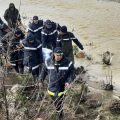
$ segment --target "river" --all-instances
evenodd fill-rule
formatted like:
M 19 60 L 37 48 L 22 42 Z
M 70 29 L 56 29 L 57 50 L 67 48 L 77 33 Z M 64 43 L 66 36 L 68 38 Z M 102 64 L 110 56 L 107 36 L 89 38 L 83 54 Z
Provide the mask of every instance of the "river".
M 86 53 L 92 56 L 93 60 L 92 61 L 84 60 L 86 59 L 80 60 L 76 60 L 76 65 L 83 65 L 90 71 L 88 71 L 91 76 L 91 80 L 96 81 L 102 80 L 106 80 L 106 75 L 108 75 L 108 71 L 112 71 L 113 77 L 113 84 L 115 85 L 115 89 L 117 89 L 120 93 L 120 39 L 120 5 L 119 0 L 114 0 L 117 2 L 113 2 L 106 0 L 34 0 L 21 0 L 21 4 L 20 9 L 21 16 L 27 17 L 27 20 L 22 21 L 28 24 L 28 20 L 33 17 L 31 16 L 38 15 L 42 20 L 49 19 L 59 23 L 60 25 L 64 25 L 68 26 L 68 31 L 73 31 L 77 38 L 83 43 L 85 50 Z M 102 64 L 102 59 L 100 55 L 105 51 L 109 51 L 113 53 L 114 53 L 113 59 L 112 61 L 112 65 L 108 67 L 103 65 Z M 9 3 L 11 2 L 15 3 L 16 7 L 19 8 L 20 2 L 19 0 L 0 0 L 0 16 L 3 17 L 4 12 L 6 8 L 8 8 Z M 93 43 L 93 46 L 87 46 L 85 45 L 89 43 Z M 88 66 L 86 65 L 91 64 Z

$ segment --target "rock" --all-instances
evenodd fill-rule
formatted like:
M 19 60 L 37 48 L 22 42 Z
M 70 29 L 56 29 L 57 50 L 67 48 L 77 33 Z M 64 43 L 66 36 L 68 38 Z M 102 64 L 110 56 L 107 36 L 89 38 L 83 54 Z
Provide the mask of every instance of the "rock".
M 83 66 L 82 66 L 75 68 L 75 74 L 78 75 L 86 72 Z
M 78 58 L 85 58 L 85 54 L 83 52 L 79 52 L 77 53 L 76 53 L 75 57 Z
M 111 102 L 109 106 L 109 110 L 112 112 L 110 113 L 116 114 L 120 114 L 120 100 L 115 100 L 111 101 Z
M 112 91 L 114 87 L 112 86 L 114 85 L 109 84 L 105 84 L 103 87 L 104 90 L 107 90 Z
M 86 101 L 86 105 L 90 108 L 95 108 L 100 107 L 102 103 L 99 101 L 94 99 L 90 99 Z
M 110 65 L 111 65 L 112 60 L 112 56 L 113 54 L 108 51 L 107 51 L 103 53 L 103 59 L 102 57 L 103 64 Z

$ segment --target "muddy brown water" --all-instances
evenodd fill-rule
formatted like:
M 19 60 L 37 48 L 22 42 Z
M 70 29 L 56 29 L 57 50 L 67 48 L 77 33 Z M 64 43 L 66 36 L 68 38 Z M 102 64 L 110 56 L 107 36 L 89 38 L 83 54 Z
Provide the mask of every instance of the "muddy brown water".
M 37 15 L 42 19 L 50 19 L 57 22 L 61 25 L 67 25 L 69 31 L 73 31 L 77 38 L 83 43 L 85 50 L 85 52 L 93 58 L 93 60 L 89 61 L 85 59 L 76 59 L 76 64 L 74 65 L 78 66 L 83 65 L 87 69 L 88 69 L 89 76 L 92 76 L 88 79 L 91 80 L 93 83 L 97 81 L 98 82 L 104 80 L 107 82 L 109 79 L 108 77 L 106 81 L 106 75 L 107 77 L 109 71 L 112 71 L 113 77 L 113 83 L 118 94 L 119 92 L 120 94 L 120 21 L 120 13 L 119 15 L 120 7 L 119 0 L 112 0 L 116 2 L 111 2 L 111 0 L 99 0 L 55 0 L 25 0 L 21 0 L 21 5 L 20 10 L 21 16 L 27 17 L 23 21 L 26 25 L 32 16 Z M 108 67 L 108 66 L 103 65 L 102 62 L 101 54 L 107 50 L 113 53 L 114 53 L 113 59 L 112 61 L 112 65 Z M 3 16 L 4 12 L 10 2 L 14 2 L 17 8 L 19 8 L 19 5 L 20 1 L 18 0 L 0 0 L 0 16 L 4 17 Z M 93 43 L 93 46 L 84 46 L 89 43 Z

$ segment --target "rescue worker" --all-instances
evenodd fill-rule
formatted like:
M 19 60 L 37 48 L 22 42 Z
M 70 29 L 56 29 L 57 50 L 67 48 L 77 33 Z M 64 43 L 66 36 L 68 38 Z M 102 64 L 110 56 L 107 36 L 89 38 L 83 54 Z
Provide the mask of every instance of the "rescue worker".
M 67 27 L 66 26 L 62 26 L 59 34 L 57 40 L 57 45 L 58 47 L 62 47 L 63 52 L 65 56 L 69 58 L 70 60 L 74 62 L 74 57 L 73 53 L 72 40 L 82 51 L 84 49 L 83 46 L 74 35 L 72 32 L 68 32 L 67 29 Z
M 19 73 L 23 74 L 24 70 L 23 59 L 23 54 L 24 56 L 23 51 L 23 49 L 20 44 L 21 44 L 21 43 L 25 36 L 23 32 L 18 28 L 17 28 L 15 32 L 14 39 L 12 39 L 10 49 L 11 50 L 10 55 L 10 61 L 11 65 L 15 68 L 16 72 Z
M 18 9 L 16 9 L 14 3 L 10 3 L 9 6 L 9 8 L 5 11 L 4 16 L 4 18 L 7 22 L 9 27 L 14 28 L 16 27 L 18 23 L 21 23 L 21 20 L 20 15 Z
M 39 74 L 39 66 L 40 68 L 43 62 L 42 48 L 42 44 L 38 41 L 36 40 L 34 35 L 32 33 L 28 33 L 27 37 L 23 43 L 24 49 L 24 64 L 29 70 L 29 72 L 31 72 L 33 76 L 34 80 L 36 80 L 38 78 Z
M 45 78 L 47 74 L 48 76 L 48 93 L 51 97 L 54 102 L 55 108 L 56 106 L 56 111 L 58 115 L 59 119 L 61 119 L 62 120 L 63 116 L 63 108 L 62 103 L 63 105 L 63 100 L 65 92 L 65 87 L 68 87 L 69 89 L 70 84 L 74 79 L 75 78 L 74 71 L 74 67 L 72 61 L 69 61 L 63 54 L 63 52 L 61 48 L 59 47 L 57 47 L 54 49 L 53 58 L 48 59 L 45 64 L 41 72 L 41 74 L 39 78 L 39 80 L 41 80 L 42 84 Z
M 28 28 L 28 32 L 32 32 L 36 38 L 37 39 L 41 42 L 41 33 L 43 26 L 43 20 L 39 20 L 38 16 L 34 16 L 33 18 L 33 22 L 29 24 Z
M 44 27 L 41 33 L 41 37 L 42 43 L 43 48 L 47 48 L 52 50 L 56 47 L 56 43 L 58 32 L 60 29 L 60 25 L 49 20 L 46 20 L 44 24 Z

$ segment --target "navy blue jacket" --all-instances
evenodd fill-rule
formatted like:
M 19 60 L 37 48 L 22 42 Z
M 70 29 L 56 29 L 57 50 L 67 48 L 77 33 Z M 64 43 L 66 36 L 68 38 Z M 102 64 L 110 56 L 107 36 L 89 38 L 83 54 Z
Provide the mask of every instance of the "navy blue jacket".
M 34 42 L 33 43 L 29 43 L 27 39 L 25 39 L 23 43 L 24 47 L 24 65 L 30 68 L 32 68 L 32 70 L 33 70 L 39 67 L 40 64 L 43 63 L 42 47 L 42 45 L 38 40 L 34 40 Z
M 84 49 L 83 46 L 74 35 L 73 33 L 69 32 L 68 32 L 64 35 L 59 34 L 57 40 L 57 47 L 61 47 L 65 56 L 69 58 L 70 60 L 74 61 L 73 51 L 72 42 L 73 41 L 82 51 Z
M 75 77 L 74 72 L 74 68 L 73 63 L 64 57 L 63 58 L 63 59 L 57 63 L 55 63 L 53 59 L 49 59 L 47 60 L 45 65 L 42 69 L 40 77 L 41 80 L 44 80 L 47 74 L 49 76 L 48 79 L 49 79 L 48 82 L 48 90 L 57 94 L 60 92 L 63 92 L 64 90 L 65 84 L 66 82 L 71 83 L 74 79 Z
M 38 24 L 33 23 L 33 22 L 29 24 L 28 28 L 28 32 L 32 32 L 34 34 L 35 38 L 39 40 L 41 43 L 41 33 L 43 26 L 43 20 L 39 20 L 38 23 Z
M 56 43 L 58 32 L 60 29 L 60 25 L 53 22 L 52 23 L 52 28 L 51 29 L 47 29 L 45 26 L 41 33 L 41 37 L 42 43 L 43 48 L 47 48 L 52 50 L 56 47 Z

